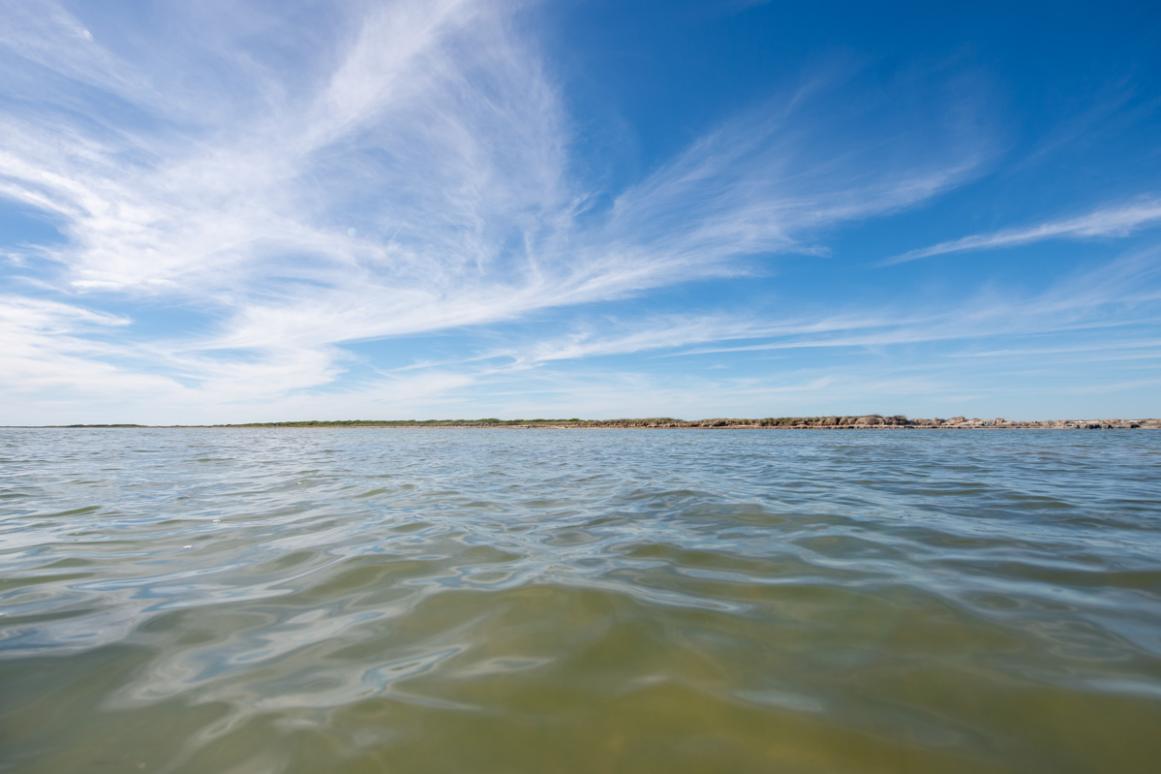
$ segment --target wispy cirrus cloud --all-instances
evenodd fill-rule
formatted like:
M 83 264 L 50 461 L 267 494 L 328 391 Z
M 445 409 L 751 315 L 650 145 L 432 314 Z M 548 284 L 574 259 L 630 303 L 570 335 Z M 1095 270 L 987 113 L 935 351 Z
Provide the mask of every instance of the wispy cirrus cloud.
M 586 128 L 571 113 L 567 79 L 537 42 L 535 5 L 451 0 L 270 6 L 229 4 L 160 6 L 157 15 L 102 18 L 94 6 L 0 1 L 0 197 L 54 226 L 59 238 L 2 245 L 11 261 L 0 269 L 0 399 L 8 421 L 215 421 L 304 417 L 652 413 L 824 411 L 843 401 L 861 410 L 905 410 L 897 396 L 959 399 L 987 384 L 960 385 L 952 371 L 913 368 L 878 354 L 916 346 L 1035 348 L 1014 338 L 1121 325 L 1144 317 L 1100 311 L 1133 302 L 1151 310 L 1158 298 L 1148 255 L 1033 292 L 1026 289 L 947 302 L 870 303 L 839 282 L 806 302 L 772 291 L 759 309 L 731 303 L 728 292 L 700 309 L 695 290 L 660 310 L 646 303 L 661 288 L 678 295 L 694 281 L 765 276 L 780 255 L 823 262 L 839 227 L 902 212 L 976 179 L 992 157 L 993 137 L 970 80 L 922 79 L 864 89 L 840 69 L 808 69 L 732 115 L 707 117 L 672 156 L 651 156 L 634 179 L 605 174 L 603 158 L 578 152 Z M 1161 204 L 1144 199 L 1081 216 L 940 243 L 898 261 L 974 249 L 1135 232 L 1161 219 Z M 813 352 L 838 351 L 840 362 L 736 374 L 742 353 Z M 379 340 L 402 353 L 388 367 L 359 351 L 359 343 Z M 456 354 L 430 352 L 414 341 L 441 332 L 457 340 Z M 682 365 L 717 358 L 713 375 Z M 833 265 L 833 278 L 854 267 Z
M 591 159 L 580 159 L 562 82 L 537 44 L 526 5 L 467 0 L 349 3 L 270 14 L 257 6 L 164 7 L 156 17 L 102 18 L 94 7 L 6 2 L 0 44 L 0 195 L 51 221 L 63 239 L 8 248 L 18 260 L 5 275 L 12 286 L 35 273 L 40 294 L 79 309 L 112 304 L 128 322 L 113 336 L 75 329 L 66 354 L 59 346 L 22 349 L 52 373 L 131 380 L 207 405 L 283 399 L 340 384 L 351 359 L 343 344 L 518 320 L 538 310 L 621 299 L 691 280 L 754 272 L 753 256 L 817 253 L 828 228 L 913 206 L 970 179 L 991 153 L 987 135 L 963 130 L 964 92 L 943 93 L 941 83 L 924 84 L 932 101 L 955 102 L 958 110 L 918 117 L 892 110 L 890 100 L 850 100 L 843 77 L 812 74 L 739 114 L 712 123 L 684 149 L 623 188 L 607 191 Z M 197 311 L 197 327 L 142 334 L 133 321 L 135 304 L 169 304 Z M 519 359 L 539 362 L 638 346 L 630 333 L 620 345 L 546 342 Z M 683 343 L 739 334 L 722 325 L 688 324 L 670 337 Z M 11 334 L 32 345 L 40 334 L 26 326 Z M 4 380 L 14 389 L 27 385 L 10 370 Z
M 814 331 L 804 328 L 770 340 L 739 344 L 718 344 L 684 350 L 673 355 L 698 355 L 786 350 L 884 348 L 943 342 L 964 342 L 1156 324 L 1156 305 L 1161 296 L 1155 285 L 1161 274 L 1161 250 L 1153 248 L 1132 252 L 1098 266 L 1067 274 L 1037 293 L 1015 293 L 988 289 L 954 305 L 941 304 L 880 311 L 878 316 L 867 315 L 852 325 Z M 1104 346 L 1113 347 L 1120 345 L 1115 339 Z
M 839 331 L 865 330 L 889 324 L 887 320 L 867 316 L 839 315 L 811 319 L 777 320 L 760 320 L 752 315 L 730 314 L 679 314 L 632 319 L 612 319 L 593 321 L 556 336 L 541 336 L 533 340 L 517 341 L 508 347 L 492 349 L 470 359 L 474 361 L 502 361 L 506 370 L 533 368 L 560 361 L 673 350 L 705 343 L 817 334 Z
M 964 237 L 939 243 L 928 247 L 906 252 L 883 261 L 881 265 L 891 266 L 947 254 L 1014 247 L 1051 239 L 1079 239 L 1099 237 L 1123 237 L 1141 229 L 1161 223 L 1161 199 L 1144 198 L 1133 202 L 1102 208 L 1080 216 L 1048 221 L 1037 224 Z

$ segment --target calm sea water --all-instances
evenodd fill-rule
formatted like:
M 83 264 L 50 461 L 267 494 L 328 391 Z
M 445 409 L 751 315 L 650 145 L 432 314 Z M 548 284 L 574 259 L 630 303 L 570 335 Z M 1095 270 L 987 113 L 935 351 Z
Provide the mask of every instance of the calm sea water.
M 326 429 L 322 430 L 14 430 L 0 430 L 0 772 L 758 772 L 1157 771 L 1161 757 L 1161 432 L 715 431 Z

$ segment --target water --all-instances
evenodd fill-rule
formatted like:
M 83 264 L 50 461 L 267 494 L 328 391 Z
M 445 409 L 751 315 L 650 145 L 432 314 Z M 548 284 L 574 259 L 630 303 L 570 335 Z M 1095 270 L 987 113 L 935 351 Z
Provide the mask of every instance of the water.
M 320 430 L 12 430 L 0 430 L 0 772 L 783 772 L 1155 771 L 1161 750 L 1161 432 L 715 431 L 326 429 Z

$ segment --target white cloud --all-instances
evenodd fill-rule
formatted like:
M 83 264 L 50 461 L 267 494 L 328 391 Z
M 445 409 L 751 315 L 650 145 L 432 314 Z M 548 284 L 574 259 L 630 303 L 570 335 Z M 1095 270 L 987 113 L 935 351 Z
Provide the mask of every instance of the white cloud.
M 1062 277 L 1040 292 L 1031 294 L 994 291 L 982 291 L 965 301 L 951 306 L 941 300 L 938 305 L 911 304 L 909 311 L 883 309 L 878 316 L 851 317 L 857 324 L 814 331 L 805 327 L 775 340 L 736 345 L 698 347 L 673 354 L 696 355 L 788 350 L 859 348 L 868 349 L 943 342 L 955 342 L 1093 330 L 1155 323 L 1155 319 L 1141 319 L 1126 311 L 1138 307 L 1149 310 L 1161 296 L 1154 288 L 1156 278 L 1161 275 L 1160 250 L 1149 249 L 1131 253 L 1109 262 Z
M 10 250 L 75 310 L 53 343 L 36 326 L 22 323 L 7 331 L 22 359 L 0 381 L 12 393 L 52 382 L 76 397 L 126 387 L 125 398 L 152 391 L 154 406 L 191 406 L 203 414 L 283 401 L 286 411 L 309 408 L 303 392 L 340 388 L 348 361 L 342 343 L 517 320 L 536 310 L 619 299 L 693 279 L 750 272 L 752 255 L 817 252 L 826 228 L 913 205 L 967 180 L 987 156 L 988 140 L 938 118 L 922 119 L 845 98 L 842 85 L 818 78 L 718 124 L 624 191 L 600 191 L 575 155 L 575 134 L 561 86 L 538 49 L 519 4 L 407 0 L 382 5 L 338 4 L 314 25 L 231 3 L 206 13 L 195 6 L 169 8 L 182 22 L 148 29 L 98 26 L 54 3 L 7 3 L 0 47 L 5 75 L 0 81 L 0 195 L 46 213 L 66 240 Z M 99 299 L 132 316 L 135 303 L 193 306 L 211 321 L 197 330 L 141 335 L 131 323 L 96 335 L 79 315 Z M 614 340 L 545 341 L 517 359 L 526 364 L 658 347 L 657 337 L 645 325 Z M 689 321 L 669 326 L 663 347 L 770 334 L 739 321 Z M 437 378 L 441 390 L 478 377 L 459 374 Z M 387 395 L 401 383 L 394 378 L 374 384 Z
M 946 254 L 1013 247 L 1051 239 L 1076 239 L 1098 237 L 1118 237 L 1127 236 L 1137 230 L 1161 222 L 1161 200 L 1144 199 L 1136 202 L 1099 209 L 1085 215 L 1006 230 L 968 236 L 900 254 L 884 261 L 882 265 L 895 265 Z

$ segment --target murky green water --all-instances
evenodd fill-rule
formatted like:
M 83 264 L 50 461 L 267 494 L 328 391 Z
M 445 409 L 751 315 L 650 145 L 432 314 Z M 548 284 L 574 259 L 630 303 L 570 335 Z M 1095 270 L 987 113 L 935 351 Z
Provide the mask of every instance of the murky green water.
M 0 772 L 758 772 L 1157 771 L 1161 760 L 1161 432 L 881 432 L 400 430 L 0 430 Z

